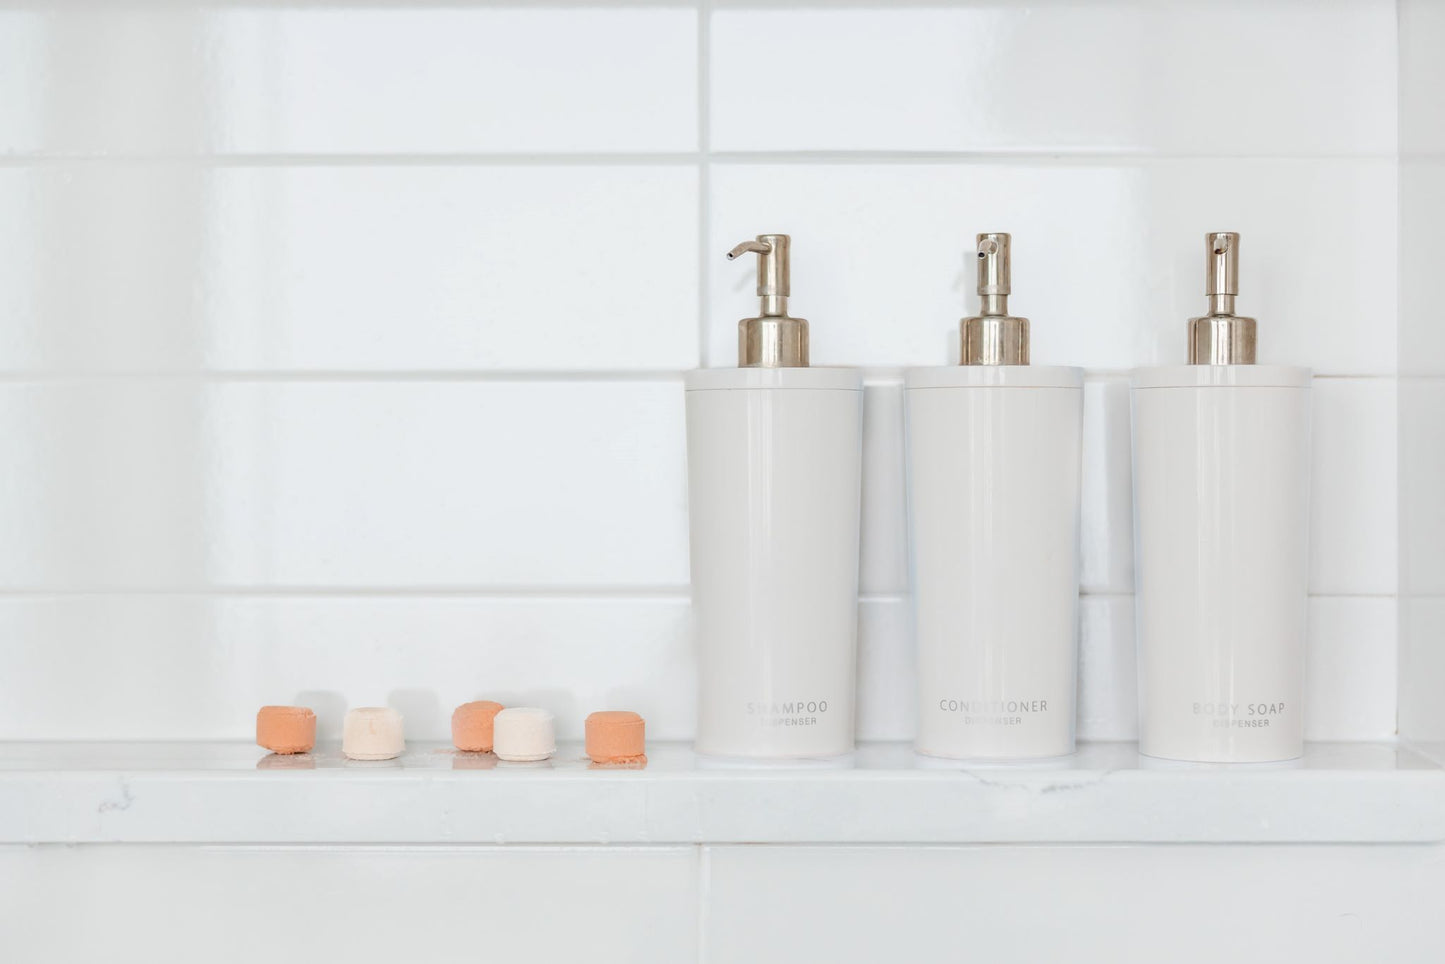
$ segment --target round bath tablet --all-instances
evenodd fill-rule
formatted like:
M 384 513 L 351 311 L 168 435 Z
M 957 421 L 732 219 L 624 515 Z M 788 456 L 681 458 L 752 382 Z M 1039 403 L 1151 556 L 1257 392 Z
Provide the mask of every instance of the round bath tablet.
M 345 715 L 342 751 L 347 758 L 358 760 L 389 760 L 398 756 L 404 751 L 403 723 L 401 715 L 394 709 L 386 707 L 365 707 L 352 709 Z
M 594 763 L 629 763 L 645 761 L 644 719 L 633 711 L 599 711 L 589 715 L 585 721 L 586 753 Z
M 314 712 L 307 707 L 270 705 L 262 707 L 258 712 L 256 720 L 256 742 L 261 746 L 275 753 L 282 754 L 302 753 L 311 750 L 315 745 L 316 719 Z
M 502 709 L 493 719 L 493 751 L 498 758 L 505 761 L 526 762 L 545 760 L 555 752 L 554 718 L 552 712 L 539 708 L 524 707 Z
M 454 746 L 460 750 L 474 752 L 486 752 L 492 750 L 493 738 L 493 719 L 503 708 L 501 704 L 491 701 L 475 701 L 462 704 L 453 712 L 451 724 Z

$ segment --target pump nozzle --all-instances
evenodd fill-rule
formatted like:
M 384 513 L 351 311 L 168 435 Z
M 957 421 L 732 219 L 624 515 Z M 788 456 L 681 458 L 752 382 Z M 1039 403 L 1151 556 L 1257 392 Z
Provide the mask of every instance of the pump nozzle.
M 1027 365 L 1029 361 L 1029 319 L 1009 315 L 1007 302 L 1011 289 L 1011 236 L 1006 233 L 985 233 L 976 236 L 977 290 L 980 300 L 980 315 L 961 319 L 962 365 Z
M 751 253 L 768 254 L 772 252 L 772 245 L 757 240 L 753 241 L 742 242 L 735 246 L 727 255 L 728 260 L 734 260 L 743 253 Z
M 1257 323 L 1255 319 L 1234 314 L 1239 272 L 1239 234 L 1234 232 L 1214 232 L 1206 235 L 1206 294 L 1208 298 L 1208 315 L 1189 320 L 1189 363 L 1214 365 L 1255 364 Z
M 755 241 L 741 242 L 726 255 L 731 261 L 746 253 L 758 254 L 756 292 L 761 301 L 760 317 L 742 319 L 739 323 L 739 367 L 807 367 L 810 361 L 807 320 L 788 316 L 786 303 L 790 293 L 790 237 L 785 234 L 758 235 Z

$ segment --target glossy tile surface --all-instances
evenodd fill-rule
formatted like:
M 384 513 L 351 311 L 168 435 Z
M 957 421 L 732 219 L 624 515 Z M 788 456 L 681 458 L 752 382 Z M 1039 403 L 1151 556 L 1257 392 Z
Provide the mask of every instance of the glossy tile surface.
M 251 963 L 261 959 L 375 962 L 419 960 L 457 962 L 495 956 L 519 960 L 576 960 L 670 964 L 689 959 L 696 947 L 697 856 L 690 848 L 429 848 L 423 849 L 238 847 L 120 848 L 0 848 L 0 919 L 13 960 L 195 960 Z M 565 908 L 567 926 L 557 926 L 558 913 Z M 194 901 L 197 890 L 207 894 L 203 905 Z
M 904 421 L 905 399 L 901 370 L 869 370 L 865 375 L 863 449 L 862 510 L 860 537 L 860 592 L 867 594 L 907 592 L 909 587 Z
M 1359 598 L 1317 597 L 1311 600 L 1306 664 L 1305 737 L 1310 740 L 1356 739 L 1361 738 L 1390 739 L 1397 733 L 1397 674 L 1396 657 L 1398 644 L 1397 603 L 1393 598 Z
M 1445 38 L 1445 9 L 1431 0 L 1400 0 L 1397 4 L 1399 77 L 1399 130 L 1401 155 L 1415 156 L 1445 155 L 1445 132 L 1438 120 L 1445 111 L 1445 64 L 1438 55 L 1439 45 Z
M 1407 377 L 1400 381 L 1399 490 L 1401 591 L 1403 595 L 1418 598 L 1445 598 L 1445 554 L 1440 550 L 1445 544 L 1445 499 L 1440 498 L 1445 489 L 1445 446 L 1442 442 L 1442 428 L 1445 424 L 1445 378 Z
M 1118 3 L 966 4 L 902 8 L 829 6 L 794 9 L 722 9 L 712 15 L 712 145 L 722 151 L 822 150 L 1147 152 L 1212 155 L 1394 152 L 1394 9 L 1386 2 L 1323 5 L 1294 0 L 1265 7 L 1234 0 L 1204 6 Z M 1205 123 L 1224 103 L 1230 105 L 1224 123 Z
M 1397 402 L 1394 380 L 1316 379 L 1312 387 L 1311 569 L 1310 591 L 1318 594 L 1393 595 L 1398 582 L 1396 492 L 1397 439 L 1394 424 Z
M 1445 42 L 1445 8 L 1425 0 L 1401 0 L 1399 7 L 1400 37 L 1400 290 L 1399 481 L 1400 583 L 1400 689 L 1399 728 L 1401 736 L 1431 748 L 1437 759 L 1445 759 L 1445 703 L 1439 699 L 1441 678 L 1445 678 L 1445 499 L 1445 377 L 1445 339 L 1440 322 L 1440 265 L 1445 257 L 1445 136 L 1440 119 L 1445 102 L 1445 69 L 1437 52 Z
M 1138 715 L 1134 597 L 1130 595 L 1084 597 L 1080 605 L 1079 688 L 1077 715 L 1077 737 L 1082 740 L 1135 740 L 1138 735 Z
M 20 382 L 0 386 L 0 435 L 10 440 L 13 479 L 0 502 L 0 524 L 10 536 L 0 557 L 0 586 L 13 590 L 196 589 L 227 587 L 470 587 L 685 586 L 687 577 L 681 386 L 675 382 L 249 381 L 219 383 L 166 379 Z
M 1400 194 L 1402 199 L 1400 221 L 1399 368 L 1401 376 L 1445 378 L 1445 327 L 1438 323 L 1440 304 L 1436 268 L 1445 254 L 1445 239 L 1439 227 L 1445 221 L 1445 148 L 1431 154 L 1402 156 L 1400 163 Z M 1436 115 L 1431 115 L 1416 125 L 1430 129 L 1439 126 Z
M 0 12 L 0 34 L 16 56 L 6 71 L 7 89 L 17 91 L 20 106 L 0 114 L 0 153 L 95 153 L 351 154 L 624 151 L 685 151 L 695 148 L 697 132 L 697 13 L 687 8 L 528 9 L 523 6 L 299 5 L 288 7 L 126 3 L 26 4 Z
M 1092 378 L 1085 382 L 1081 488 L 1081 589 L 1095 593 L 1132 593 L 1134 589 L 1133 554 L 1132 443 L 1129 382 L 1126 376 Z
M 214 169 L 182 164 L 54 165 L 0 169 L 0 205 L 14 213 L 0 239 L 0 256 L 20 269 L 0 299 L 0 371 L 312 371 L 679 370 L 696 366 L 697 171 L 679 166 L 270 166 Z
M 1207 964 L 1223 959 L 1299 958 L 1340 961 L 1396 956 L 1403 960 L 1427 960 L 1445 953 L 1440 933 L 1423 925 L 1433 915 L 1432 895 L 1445 881 L 1439 854 L 1430 848 L 1388 847 L 1259 847 L 1111 848 L 711 848 L 708 869 L 710 903 L 707 961 L 743 962 L 773 955 L 831 961 L 926 960 L 945 950 L 984 949 L 1010 960 L 1080 960 L 1151 964 L 1163 957 L 1186 964 Z
M 1445 671 L 1445 597 L 1437 595 L 1411 595 L 1400 599 L 1399 706 L 1398 727 L 1401 738 L 1427 749 L 1436 761 L 1445 761 L 1445 710 L 1440 701 L 1436 682 Z

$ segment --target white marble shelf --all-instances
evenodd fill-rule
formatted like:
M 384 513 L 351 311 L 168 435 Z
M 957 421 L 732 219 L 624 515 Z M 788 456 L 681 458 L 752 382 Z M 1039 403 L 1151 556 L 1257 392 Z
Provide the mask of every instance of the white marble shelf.
M 866 744 L 848 761 L 801 766 L 737 767 L 701 760 L 684 744 L 654 744 L 645 770 L 591 769 L 577 744 L 564 745 L 553 762 L 516 766 L 435 744 L 415 745 L 397 762 L 360 763 L 343 760 L 334 745 L 300 757 L 276 757 L 243 743 L 0 743 L 0 843 L 322 843 L 403 844 L 1179 842 L 1432 842 L 1445 840 L 1445 769 L 1409 748 L 1388 744 L 1313 744 L 1303 760 L 1287 765 L 1189 766 L 1142 759 L 1132 744 L 1090 744 L 1067 760 L 1034 766 L 947 766 L 915 756 L 906 744 Z

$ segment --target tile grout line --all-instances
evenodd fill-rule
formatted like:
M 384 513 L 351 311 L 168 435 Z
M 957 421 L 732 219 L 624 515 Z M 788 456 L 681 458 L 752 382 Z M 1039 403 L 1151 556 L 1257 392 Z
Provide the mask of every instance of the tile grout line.
M 1211 154 L 1090 151 L 1066 148 L 1043 148 L 1000 150 L 771 150 L 713 152 L 703 140 L 698 151 L 539 151 L 535 152 L 469 151 L 390 153 L 373 152 L 341 153 L 300 152 L 209 154 L 140 153 L 128 155 L 79 153 L 69 154 L 0 153 L 0 169 L 61 168 L 68 166 L 126 167 L 165 166 L 213 169 L 347 167 L 384 169 L 391 167 L 616 167 L 681 166 L 715 162 L 745 165 L 860 165 L 1016 164 L 1055 168 L 1157 164 L 1294 162 L 1306 163 L 1380 162 L 1397 160 L 1393 154 Z
M 698 844 L 697 891 L 698 902 L 697 911 L 697 961 L 701 964 L 706 964 L 710 898 L 711 872 L 710 862 L 711 848 L 709 844 Z
M 369 369 L 346 370 L 308 369 L 263 370 L 258 369 L 166 370 L 0 370 L 0 386 L 36 384 L 158 382 L 210 384 L 270 383 L 275 384 L 316 384 L 341 383 L 404 384 L 473 383 L 477 384 L 576 383 L 638 384 L 682 381 L 686 371 L 675 369 L 598 369 L 594 370 L 496 369 L 473 369 L 399 370 Z M 862 370 L 865 388 L 902 388 L 902 370 L 914 366 L 903 364 L 855 364 L 846 366 Z M 1338 382 L 1370 382 L 1439 381 L 1445 376 L 1403 376 L 1375 373 L 1316 373 L 1312 376 L 1315 381 Z M 1085 369 L 1085 381 L 1094 383 L 1126 381 L 1131 375 L 1128 369 Z M 699 338 L 700 364 L 706 363 L 706 283 L 699 278 Z M 699 271 L 706 277 L 703 253 L 699 253 Z
M 660 585 L 584 586 L 364 586 L 348 587 L 304 586 L 54 587 L 33 586 L 0 587 L 0 602 L 94 597 L 105 598 L 150 598 L 173 597 L 209 599 L 323 599 L 352 600 L 448 599 L 517 602 L 533 600 L 552 602 L 589 601 L 686 602 L 692 594 L 688 585 Z M 1310 600 L 1400 600 L 1398 593 L 1343 592 L 1308 592 Z M 909 591 L 859 592 L 858 604 L 867 605 L 912 602 Z M 1098 601 L 1134 599 L 1133 590 L 1080 589 L 1079 600 Z
M 830 165 L 876 165 L 991 164 L 1006 163 L 1047 167 L 1097 166 L 1123 166 L 1139 164 L 1207 163 L 1328 162 L 1387 162 L 1397 160 L 1392 153 L 1284 153 L 1234 154 L 1176 153 L 1156 151 L 1094 150 L 1066 147 L 944 149 L 940 150 L 879 149 L 791 149 L 718 151 L 713 156 L 720 162 L 747 165 Z
M 0 371 L 0 384 L 155 381 L 159 382 L 304 384 L 309 383 L 418 383 L 429 384 L 452 383 L 621 383 L 634 384 L 681 381 L 684 372 L 674 369 L 646 369 L 546 370 L 536 369 L 338 370 L 315 369 L 267 370 L 155 370 L 32 371 Z
M 594 586 L 581 585 L 453 586 L 273 586 L 226 586 L 0 587 L 0 601 L 97 597 L 142 598 L 174 597 L 208 599 L 301 599 L 370 600 L 433 599 L 485 600 L 506 602 L 541 601 L 628 601 L 669 603 L 688 600 L 691 594 L 688 585 L 652 585 Z

